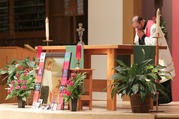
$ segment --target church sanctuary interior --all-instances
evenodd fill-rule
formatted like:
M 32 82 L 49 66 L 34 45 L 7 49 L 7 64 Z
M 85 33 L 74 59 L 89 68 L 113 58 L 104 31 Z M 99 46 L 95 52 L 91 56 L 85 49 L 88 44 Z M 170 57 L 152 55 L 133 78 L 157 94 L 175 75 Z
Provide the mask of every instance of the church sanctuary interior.
M 178 75 L 179 66 L 178 62 L 179 58 L 178 36 L 179 32 L 179 6 L 178 8 L 179 0 L 0 0 L 0 119 L 17 119 L 21 118 L 28 119 L 80 119 L 163 119 L 179 119 L 179 84 Z

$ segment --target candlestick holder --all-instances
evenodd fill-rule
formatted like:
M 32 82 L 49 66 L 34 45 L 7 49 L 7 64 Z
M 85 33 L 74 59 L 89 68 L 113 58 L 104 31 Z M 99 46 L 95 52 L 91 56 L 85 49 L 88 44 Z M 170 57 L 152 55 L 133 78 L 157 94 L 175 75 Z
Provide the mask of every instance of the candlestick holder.
M 158 32 L 155 34 L 157 35 L 152 38 L 156 38 L 156 52 L 155 50 L 156 54 L 156 61 L 155 65 L 158 65 L 159 63 L 159 41 L 158 41 L 160 37 L 161 39 L 159 32 Z M 159 102 L 159 94 L 160 93 L 156 92 L 156 112 L 159 112 L 158 106 L 159 104 L 158 100 Z
M 42 41 L 47 43 L 47 47 L 48 46 L 50 41 L 51 42 L 54 40 L 42 40 Z
M 80 69 L 80 59 L 77 59 L 77 61 L 76 65 L 77 65 L 75 69 Z

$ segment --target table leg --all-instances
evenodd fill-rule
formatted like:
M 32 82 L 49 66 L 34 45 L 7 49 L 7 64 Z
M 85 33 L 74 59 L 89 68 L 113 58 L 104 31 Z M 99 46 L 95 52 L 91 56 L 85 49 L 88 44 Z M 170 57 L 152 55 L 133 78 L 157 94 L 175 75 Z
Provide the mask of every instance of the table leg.
M 92 71 L 93 70 L 89 71 L 89 99 L 90 97 L 89 102 L 89 110 L 92 110 Z
M 86 54 L 88 53 L 84 54 L 85 55 L 84 58 L 84 68 L 91 68 L 91 54 Z
M 107 55 L 107 110 L 116 110 L 116 96 L 115 94 L 113 98 L 112 99 L 111 92 L 112 90 L 111 85 L 113 82 L 113 80 L 110 80 L 115 71 L 115 70 L 112 69 L 115 67 L 115 50 L 113 49 L 109 49 Z

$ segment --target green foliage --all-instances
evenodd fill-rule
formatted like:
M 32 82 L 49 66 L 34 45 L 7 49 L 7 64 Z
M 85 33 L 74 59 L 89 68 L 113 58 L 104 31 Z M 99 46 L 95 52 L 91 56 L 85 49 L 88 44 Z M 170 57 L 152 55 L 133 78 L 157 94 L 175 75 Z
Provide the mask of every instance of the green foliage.
M 0 75 L 8 74 L 3 80 L 7 79 L 7 84 L 9 85 L 8 92 L 8 96 L 5 98 L 7 99 L 11 98 L 15 96 L 19 96 L 23 97 L 23 100 L 26 100 L 26 98 L 31 92 L 32 89 L 33 91 L 35 84 L 36 74 L 36 70 L 38 67 L 38 59 L 34 58 L 32 59 L 34 60 L 30 60 L 29 57 L 24 58 L 26 59 L 20 60 L 14 60 L 8 63 L 8 65 L 6 65 L 4 69 L 0 69 Z
M 71 76 L 70 80 L 67 81 L 67 84 L 65 89 L 64 90 L 63 98 L 65 102 L 67 102 L 71 99 L 78 99 L 80 96 L 82 92 L 82 85 L 84 82 L 85 77 L 86 79 L 86 72 L 82 73 L 78 73 Z
M 132 66 L 130 67 L 126 66 L 125 64 L 118 60 L 117 62 L 120 65 L 115 68 L 116 72 L 112 77 L 113 80 L 114 78 L 114 81 L 112 85 L 112 94 L 111 92 L 112 97 L 113 97 L 115 93 L 120 94 L 122 95 L 120 96 L 129 95 L 130 97 L 135 94 L 139 94 L 142 102 L 148 95 L 156 95 L 156 91 L 157 93 L 158 91 L 163 94 L 166 95 L 164 89 L 164 87 L 159 83 L 162 78 L 171 79 L 171 77 L 170 73 L 166 72 L 165 73 L 162 69 L 166 68 L 165 67 L 160 65 L 155 66 L 150 64 L 151 60 L 152 59 L 147 59 L 149 60 L 145 60 L 139 64 L 132 64 Z

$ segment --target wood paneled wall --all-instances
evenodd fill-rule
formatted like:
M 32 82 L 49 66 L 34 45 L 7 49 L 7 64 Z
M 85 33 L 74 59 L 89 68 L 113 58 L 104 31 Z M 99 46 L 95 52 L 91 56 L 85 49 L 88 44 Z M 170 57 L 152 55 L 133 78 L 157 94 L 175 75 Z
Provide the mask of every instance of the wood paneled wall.
M 0 68 L 2 68 L 9 62 L 12 60 L 16 59 L 16 60 L 20 59 L 24 59 L 25 57 L 30 56 L 32 58 L 34 56 L 36 56 L 36 53 L 30 50 L 18 47 L 0 47 Z M 14 98 L 8 99 L 10 100 L 5 100 L 5 99 L 7 95 L 8 94 L 6 89 L 4 88 L 7 88 L 6 81 L 3 81 L 2 83 L 2 76 L 0 76 L 0 92 L 1 90 L 0 95 L 0 103 L 13 103 L 17 102 L 16 97 Z
M 133 44 L 133 41 L 135 33 L 133 28 L 132 27 L 130 23 L 132 17 L 136 15 L 140 16 L 142 12 L 142 0 L 123 0 L 123 44 Z
M 85 30 L 83 39 L 87 45 L 88 37 L 88 0 L 84 0 L 84 15 L 74 16 L 65 16 L 64 0 L 45 0 L 45 16 L 49 16 L 50 28 L 50 39 L 54 41 L 49 45 L 64 45 L 68 44 L 68 45 L 77 43 L 78 37 L 76 30 L 78 26 L 77 24 L 80 22 L 84 24 L 84 26 Z M 15 31 L 15 16 L 14 11 L 15 13 L 14 6 L 14 2 L 13 0 L 9 0 L 9 16 L 10 28 L 9 33 L 0 33 L 0 46 L 22 46 L 25 44 L 29 44 L 32 46 L 45 45 L 47 44 L 41 41 L 46 39 L 45 38 L 45 29 L 42 29 L 38 31 L 37 30 L 27 31 L 29 32 L 21 31 L 19 32 Z M 45 25 L 45 19 L 40 22 Z

